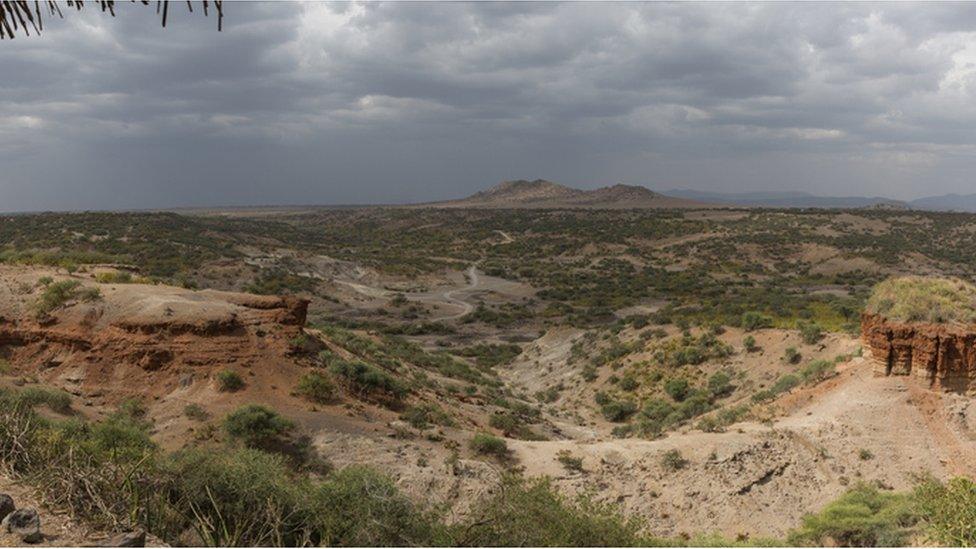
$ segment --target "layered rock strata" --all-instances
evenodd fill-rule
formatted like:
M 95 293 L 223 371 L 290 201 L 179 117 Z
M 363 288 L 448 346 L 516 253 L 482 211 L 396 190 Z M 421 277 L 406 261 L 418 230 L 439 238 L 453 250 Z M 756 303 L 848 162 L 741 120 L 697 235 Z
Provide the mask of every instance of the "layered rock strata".
M 976 393 L 976 326 L 966 326 L 942 324 L 893 322 L 877 315 L 863 314 L 862 319 L 862 339 L 873 363 L 874 374 L 878 376 L 912 376 L 926 383 L 932 388 L 970 394 Z

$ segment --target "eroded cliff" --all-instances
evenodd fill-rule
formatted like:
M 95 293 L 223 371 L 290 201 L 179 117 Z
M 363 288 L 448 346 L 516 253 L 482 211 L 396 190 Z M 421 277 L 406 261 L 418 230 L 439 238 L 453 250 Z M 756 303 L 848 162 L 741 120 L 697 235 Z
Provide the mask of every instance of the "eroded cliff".
M 933 388 L 969 394 L 976 393 L 976 326 L 950 324 L 892 322 L 879 315 L 864 313 L 862 317 L 862 339 L 873 363 L 873 373 L 878 376 L 913 376 Z
M 42 318 L 30 311 L 42 290 L 35 282 L 37 274 L 27 269 L 4 268 L 0 280 L 0 357 L 19 372 L 62 387 L 79 396 L 103 396 L 113 401 L 131 394 L 161 397 L 175 390 L 211 380 L 218 371 L 229 368 L 245 373 L 254 367 L 278 369 L 302 359 L 293 352 L 303 333 L 308 302 L 304 299 L 213 291 L 196 291 L 160 285 L 84 283 L 100 291 L 101 297 L 92 301 L 71 300 Z

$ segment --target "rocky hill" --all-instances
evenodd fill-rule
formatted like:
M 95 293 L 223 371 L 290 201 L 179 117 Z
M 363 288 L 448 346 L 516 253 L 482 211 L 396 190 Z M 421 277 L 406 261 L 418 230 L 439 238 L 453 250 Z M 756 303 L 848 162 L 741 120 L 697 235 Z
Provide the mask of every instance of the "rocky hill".
M 506 181 L 463 199 L 450 201 L 430 203 L 421 205 L 425 207 L 454 208 L 571 208 L 610 209 L 680 208 L 710 207 L 705 202 L 668 196 L 650 190 L 645 187 L 619 184 L 592 190 L 579 190 L 545 180 L 538 179 L 532 181 L 522 180 Z

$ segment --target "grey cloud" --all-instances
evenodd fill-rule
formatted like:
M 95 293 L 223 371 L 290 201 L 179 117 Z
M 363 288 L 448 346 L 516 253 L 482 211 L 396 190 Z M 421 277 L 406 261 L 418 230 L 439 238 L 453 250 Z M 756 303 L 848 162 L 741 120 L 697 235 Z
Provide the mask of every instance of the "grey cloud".
M 228 3 L 224 33 L 215 33 L 215 21 L 175 10 L 165 31 L 149 9 L 126 5 L 114 19 L 89 10 L 49 22 L 43 36 L 0 43 L 0 66 L 16 76 L 0 82 L 0 209 L 111 208 L 260 203 L 351 203 L 426 200 L 464 195 L 503 178 L 545 177 L 586 188 L 621 181 L 663 189 L 678 186 L 718 190 L 799 189 L 823 193 L 884 194 L 904 198 L 936 192 L 969 192 L 976 144 L 976 7 L 970 4 L 656 3 L 387 3 L 344 4 Z

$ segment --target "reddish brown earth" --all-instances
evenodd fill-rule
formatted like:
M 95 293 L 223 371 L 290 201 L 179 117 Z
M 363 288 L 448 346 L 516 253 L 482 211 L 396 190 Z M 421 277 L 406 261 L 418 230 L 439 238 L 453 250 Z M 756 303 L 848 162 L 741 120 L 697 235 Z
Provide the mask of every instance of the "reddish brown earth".
M 182 415 L 188 404 L 200 405 L 216 418 L 245 402 L 272 404 L 282 408 L 306 406 L 291 395 L 295 384 L 313 362 L 315 353 L 298 348 L 320 343 L 315 337 L 303 338 L 307 301 L 289 297 L 263 296 L 206 290 L 198 291 L 160 285 L 132 284 L 97 284 L 89 274 L 67 275 L 48 270 L 16 267 L 0 267 L 0 358 L 13 379 L 63 388 L 76 397 L 80 414 L 96 417 L 125 399 L 134 397 L 146 403 L 157 426 L 157 437 L 166 447 L 178 447 L 196 427 Z M 72 299 L 40 320 L 31 310 L 45 289 L 38 281 L 46 275 L 58 280 L 75 279 L 85 288 L 98 288 L 102 298 L 88 302 Z M 238 392 L 221 392 L 216 384 L 217 373 L 231 369 L 243 378 L 246 386 Z
M 124 382 L 144 395 L 157 396 L 192 382 L 193 378 L 206 378 L 217 368 L 246 368 L 288 355 L 293 340 L 301 335 L 308 302 L 298 299 L 215 292 L 193 292 L 172 288 L 159 288 L 130 301 L 128 289 L 120 286 L 107 291 L 104 301 L 77 304 L 54 312 L 41 322 L 30 315 L 0 319 L 0 345 L 7 350 L 9 362 L 29 367 L 45 379 L 56 378 L 85 392 Z
M 872 357 L 874 374 L 878 376 L 912 376 L 923 381 L 932 388 L 969 394 L 976 392 L 976 326 L 891 322 L 877 315 L 863 314 L 862 319 L 862 338 Z

